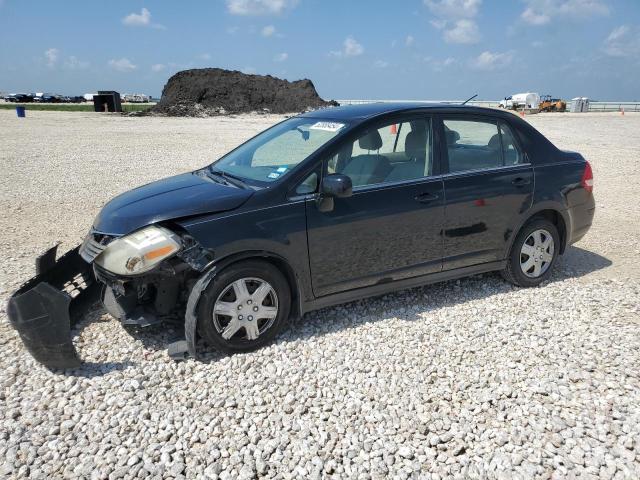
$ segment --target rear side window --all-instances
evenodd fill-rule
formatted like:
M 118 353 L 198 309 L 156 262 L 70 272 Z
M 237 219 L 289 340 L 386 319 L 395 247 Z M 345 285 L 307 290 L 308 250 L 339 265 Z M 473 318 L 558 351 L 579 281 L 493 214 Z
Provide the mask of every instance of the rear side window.
M 511 129 L 506 124 L 501 122 L 500 125 L 500 132 L 502 137 L 504 160 L 505 165 L 515 165 L 525 163 L 524 156 L 520 150 L 515 140 Z
M 470 170 L 485 169 L 503 166 L 502 144 L 497 123 L 489 121 L 473 120 L 444 120 L 444 126 L 450 173 Z

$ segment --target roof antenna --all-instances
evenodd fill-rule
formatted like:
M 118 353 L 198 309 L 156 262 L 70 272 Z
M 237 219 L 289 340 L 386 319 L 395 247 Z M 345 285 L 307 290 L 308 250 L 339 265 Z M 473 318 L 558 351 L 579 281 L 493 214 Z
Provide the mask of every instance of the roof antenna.
M 461 105 L 464 105 L 478 96 L 478 94 L 476 94 L 474 95 L 463 102 Z

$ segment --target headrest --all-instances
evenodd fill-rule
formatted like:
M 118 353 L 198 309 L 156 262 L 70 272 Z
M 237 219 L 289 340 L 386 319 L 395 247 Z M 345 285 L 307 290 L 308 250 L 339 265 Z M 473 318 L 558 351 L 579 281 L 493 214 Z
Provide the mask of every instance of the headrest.
M 502 149 L 501 148 L 500 138 L 498 134 L 493 135 L 488 143 L 488 147 L 491 149 L 496 150 Z
M 362 137 L 358 141 L 360 149 L 369 150 L 378 150 L 381 148 L 383 143 L 380 135 L 377 130 L 372 130 L 374 131 L 369 132 Z
M 426 137 L 424 131 L 412 131 L 407 134 L 405 141 L 405 153 L 409 158 L 414 159 L 421 161 L 425 161 L 426 147 Z
M 447 145 L 454 145 L 460 138 L 460 136 L 458 132 L 454 130 L 446 129 L 445 132 Z

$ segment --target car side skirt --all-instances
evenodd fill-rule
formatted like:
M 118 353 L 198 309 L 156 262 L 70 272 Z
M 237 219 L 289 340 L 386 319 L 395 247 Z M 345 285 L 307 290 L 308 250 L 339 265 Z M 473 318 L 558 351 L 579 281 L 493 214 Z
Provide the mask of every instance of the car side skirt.
M 371 286 L 338 293 L 317 298 L 312 301 L 303 303 L 302 308 L 304 313 L 323 308 L 366 298 L 386 294 L 392 292 L 464 277 L 482 273 L 503 270 L 506 266 L 506 261 L 500 261 L 492 262 L 434 273 L 426 275 L 385 283 L 381 283 Z

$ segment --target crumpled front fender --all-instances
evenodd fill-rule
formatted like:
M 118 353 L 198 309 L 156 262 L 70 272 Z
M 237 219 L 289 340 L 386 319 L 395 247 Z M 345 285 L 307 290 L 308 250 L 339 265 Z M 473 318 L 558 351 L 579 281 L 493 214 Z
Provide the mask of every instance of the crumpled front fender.
M 194 359 L 198 359 L 196 346 L 197 338 L 197 310 L 201 295 L 213 279 L 217 273 L 218 269 L 214 266 L 202 275 L 193 286 L 188 298 L 185 312 L 184 339 L 179 340 L 169 345 L 168 350 L 169 356 L 175 360 L 185 360 L 190 357 Z

